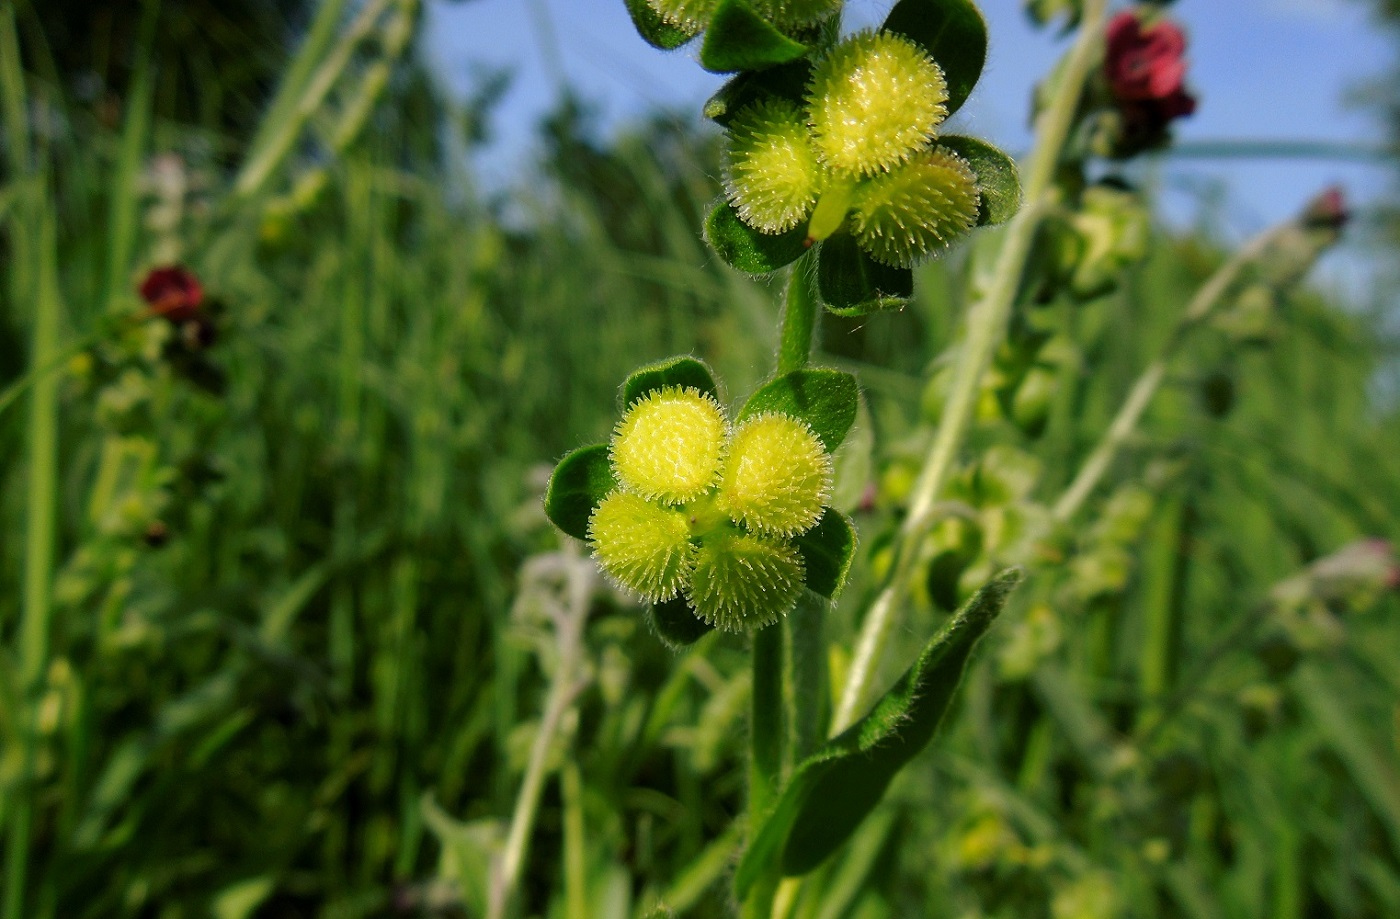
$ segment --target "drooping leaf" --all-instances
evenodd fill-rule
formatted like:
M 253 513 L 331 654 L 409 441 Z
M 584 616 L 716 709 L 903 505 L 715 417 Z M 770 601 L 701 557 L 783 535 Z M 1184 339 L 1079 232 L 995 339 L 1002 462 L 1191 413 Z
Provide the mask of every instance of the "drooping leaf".
M 683 596 L 677 598 L 652 605 L 649 611 L 649 619 L 658 636 L 670 647 L 677 648 L 692 644 L 715 628 L 697 617 Z
M 794 538 L 793 542 L 803 558 L 806 575 L 806 586 L 819 595 L 835 600 L 846 583 L 856 547 L 856 533 L 849 519 L 834 509 L 828 507 L 813 528 Z
M 653 363 L 632 372 L 624 382 L 620 391 L 620 410 L 624 411 L 636 401 L 650 392 L 669 386 L 685 388 L 694 388 L 719 400 L 718 387 L 708 366 L 696 358 L 682 355 Z
M 808 57 L 759 71 L 751 71 L 738 74 L 726 83 L 704 104 L 703 115 L 726 128 L 741 110 L 750 104 L 769 99 L 783 99 L 800 105 L 804 104 L 806 88 L 811 79 L 812 63 Z
M 721 200 L 712 211 L 705 224 L 705 239 L 725 262 L 735 269 L 750 275 L 769 274 L 796 260 L 807 251 L 805 227 L 800 226 L 781 234 L 765 234 L 745 224 L 729 203 Z
M 899 33 L 923 46 L 943 70 L 947 82 L 949 96 L 947 107 L 949 116 L 961 107 L 980 77 L 986 59 L 987 33 L 985 20 L 972 0 L 901 0 L 892 9 L 882 26 L 884 30 Z
M 700 55 L 701 66 L 715 73 L 728 73 L 757 70 L 791 62 L 804 56 L 808 50 L 806 46 L 790 38 L 757 13 L 745 0 L 721 0 L 707 28 Z
M 977 184 L 981 199 L 977 222 L 979 226 L 1000 224 L 1010 219 L 1020 208 L 1022 195 L 1018 169 L 1013 159 L 1001 150 L 978 139 L 959 135 L 939 136 L 938 143 L 950 149 L 969 163 L 978 179 Z
M 913 293 L 913 274 L 911 270 L 886 266 L 871 259 L 858 245 L 854 237 L 846 232 L 839 232 L 823 242 L 819 251 L 817 274 L 819 298 L 827 309 L 839 315 L 859 315 L 902 308 Z
M 626 5 L 635 27 L 642 38 L 654 47 L 663 50 L 672 50 L 688 42 L 696 33 L 666 23 L 646 0 L 626 0 Z
M 804 368 L 781 375 L 760 387 L 747 401 L 739 412 L 738 421 L 761 412 L 775 412 L 790 415 L 805 420 L 829 452 L 835 450 L 851 427 L 858 407 L 858 388 L 855 378 L 850 373 L 826 368 Z
M 550 520 L 565 533 L 578 539 L 586 541 L 589 517 L 605 495 L 617 487 L 608 456 L 608 446 L 600 444 L 577 449 L 563 458 L 556 467 L 547 486 L 545 497 L 545 511 Z
M 993 578 L 966 603 L 938 636 L 929 643 L 911 668 L 876 704 L 867 715 L 800 764 L 740 860 L 735 879 L 736 892 L 741 902 L 755 881 L 774 872 L 792 876 L 812 870 L 849 838 L 865 816 L 876 806 L 896 773 L 929 743 L 950 704 L 974 645 L 991 625 L 1021 577 L 1020 569 L 1010 569 Z

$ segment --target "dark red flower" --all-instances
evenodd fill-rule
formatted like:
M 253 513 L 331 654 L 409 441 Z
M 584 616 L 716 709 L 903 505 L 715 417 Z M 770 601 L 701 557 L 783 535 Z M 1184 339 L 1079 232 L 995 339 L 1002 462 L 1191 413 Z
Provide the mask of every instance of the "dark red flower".
M 1303 222 L 1311 226 L 1336 230 L 1341 230 L 1351 218 L 1351 212 L 1346 201 L 1343 190 L 1338 186 L 1330 186 L 1309 201 L 1303 213 Z
M 202 285 L 193 273 L 181 266 L 170 266 L 151 270 L 139 287 L 140 296 L 151 306 L 152 313 L 160 315 L 175 323 L 182 323 L 197 318 L 204 297 Z
M 1115 16 L 1108 26 L 1106 39 L 1105 72 L 1112 94 L 1120 101 L 1138 102 L 1149 101 L 1170 102 L 1173 110 L 1180 109 L 1188 99 L 1193 110 L 1194 103 L 1183 89 L 1186 66 L 1183 56 L 1186 45 L 1185 36 L 1175 24 L 1162 19 L 1145 28 L 1136 14 L 1124 11 Z

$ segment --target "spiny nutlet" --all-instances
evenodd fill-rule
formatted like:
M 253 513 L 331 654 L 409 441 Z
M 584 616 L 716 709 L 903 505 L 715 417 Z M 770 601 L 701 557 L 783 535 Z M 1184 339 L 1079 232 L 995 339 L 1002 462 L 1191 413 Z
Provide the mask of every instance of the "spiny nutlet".
M 695 547 L 689 540 L 688 520 L 684 512 L 652 503 L 637 495 L 615 490 L 601 501 L 589 519 L 588 537 L 596 558 L 606 574 L 652 603 L 676 597 L 688 579 L 694 562 Z
M 688 32 L 694 32 L 704 28 L 709 22 L 721 0 L 648 0 L 649 4 L 662 19 L 667 24 L 684 29 Z
M 800 554 L 786 541 L 736 532 L 718 534 L 702 543 L 697 551 L 687 594 L 691 607 L 704 621 L 727 631 L 749 631 L 769 625 L 792 610 L 803 588 L 805 571 Z
M 876 261 L 895 267 L 909 268 L 926 256 L 945 248 L 954 240 L 970 231 L 976 223 L 980 202 L 976 176 L 967 162 L 946 149 L 936 147 L 914 157 L 908 162 L 871 178 L 860 186 L 855 203 L 852 224 L 857 242 Z
M 927 143 L 947 115 L 948 88 L 943 72 L 922 47 L 898 34 L 866 31 L 841 42 L 817 65 L 807 92 L 809 121 L 821 161 L 835 172 L 866 176 L 902 162 Z
M 744 420 L 734 432 L 720 478 L 718 497 L 720 507 L 736 522 L 761 535 L 795 536 L 811 528 L 821 516 L 830 493 L 833 471 L 832 459 L 806 422 L 786 415 L 765 413 Z
M 667 386 L 650 392 L 633 403 L 617 426 L 610 447 L 610 457 L 617 477 L 624 487 L 646 498 L 676 505 L 692 500 L 711 488 L 718 474 L 728 431 L 723 411 L 713 397 L 692 387 Z
M 826 181 L 826 171 L 819 161 L 802 109 L 790 101 L 773 99 L 743 108 L 729 128 L 725 185 L 727 197 L 745 223 L 765 233 L 779 233 L 795 227 L 811 210 Z

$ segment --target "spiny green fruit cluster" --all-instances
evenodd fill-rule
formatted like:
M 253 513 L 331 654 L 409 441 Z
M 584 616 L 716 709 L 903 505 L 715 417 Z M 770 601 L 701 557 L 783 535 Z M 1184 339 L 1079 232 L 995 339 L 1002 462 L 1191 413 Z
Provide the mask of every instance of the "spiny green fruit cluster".
M 751 0 L 750 4 L 759 14 L 779 28 L 792 29 L 811 25 L 832 14 L 840 8 L 842 0 Z M 649 6 L 668 24 L 691 32 L 703 30 L 709 23 L 719 5 L 721 0 L 648 0 Z
M 765 99 L 743 108 L 729 125 L 725 186 L 728 199 L 743 222 L 762 233 L 780 234 L 807 222 L 809 246 L 848 225 L 860 245 L 877 262 L 906 269 L 969 231 L 977 223 L 980 200 L 977 175 L 963 158 L 936 143 L 939 128 L 947 114 L 948 88 L 942 69 L 921 46 L 897 33 L 867 30 L 836 44 L 815 66 L 802 104 L 781 98 Z
M 696 615 L 711 625 L 734 632 L 766 626 L 793 608 L 804 586 L 804 563 L 791 539 L 811 529 L 821 517 L 831 489 L 832 459 L 806 421 L 776 412 L 755 414 L 732 427 L 715 398 L 692 387 L 664 386 L 633 402 L 616 428 L 608 450 L 617 487 L 601 499 L 588 521 L 588 539 L 601 568 L 614 580 L 654 604 L 683 596 Z

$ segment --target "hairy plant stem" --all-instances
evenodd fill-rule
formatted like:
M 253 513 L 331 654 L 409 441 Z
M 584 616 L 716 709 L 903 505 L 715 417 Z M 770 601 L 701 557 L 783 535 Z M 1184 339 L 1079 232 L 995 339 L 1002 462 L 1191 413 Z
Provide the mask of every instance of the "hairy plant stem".
M 1154 359 L 1139 376 L 1109 427 L 1052 509 L 1052 517 L 1057 523 L 1071 520 L 1104 476 L 1113 461 L 1134 433 L 1147 407 L 1165 379 L 1168 367 L 1191 330 L 1208 318 L 1244 270 L 1280 235 L 1295 224 L 1291 219 L 1258 235 L 1231 257 L 1199 288 Z
M 790 616 L 777 625 L 757 631 L 753 638 L 748 817 L 750 835 L 757 831 L 761 816 L 766 812 L 781 783 L 788 751 L 788 730 L 802 721 L 795 708 L 800 704 L 814 704 L 818 700 L 801 698 L 794 691 L 794 651 L 799 647 L 790 634 L 792 624 Z M 781 374 L 801 369 L 809 363 L 815 332 L 817 307 L 806 257 L 791 267 L 786 290 L 776 373 Z M 759 882 L 744 903 L 744 916 L 767 917 L 771 911 L 776 883 Z
M 1027 264 L 1038 225 L 1057 194 L 1053 179 L 1076 116 L 1085 82 L 1099 60 L 1107 0 L 1086 0 L 1077 40 L 1070 50 L 1059 86 L 1050 106 L 1041 113 L 1036 122 L 1037 142 L 1029 168 L 1024 206 L 1007 227 L 989 291 L 973 308 L 967 320 L 967 331 L 941 424 L 926 457 L 896 543 L 894 562 L 864 620 L 842 696 L 830 729 L 834 736 L 855 721 L 869 691 L 918 556 L 918 547 L 936 519 L 935 506 L 969 430 L 982 379 L 997 347 L 1003 338 Z

